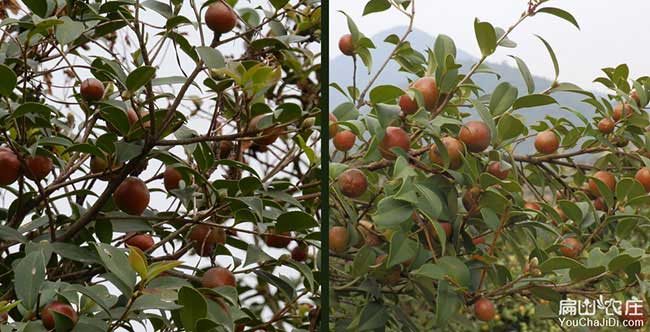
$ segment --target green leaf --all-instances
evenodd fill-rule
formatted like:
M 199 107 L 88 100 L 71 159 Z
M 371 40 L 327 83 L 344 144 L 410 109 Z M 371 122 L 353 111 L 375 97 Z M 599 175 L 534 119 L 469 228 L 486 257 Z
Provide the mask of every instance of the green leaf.
M 443 256 L 435 263 L 426 263 L 416 270 L 411 272 L 414 275 L 428 278 L 436 280 L 444 280 L 448 277 L 461 286 L 469 286 L 470 282 L 470 272 L 468 267 L 461 260 L 456 257 L 448 256 Z
M 7 97 L 11 94 L 17 83 L 17 76 L 14 71 L 4 64 L 0 64 L 0 77 L 3 77 L 0 81 L 0 95 Z
M 382 128 L 387 128 L 392 123 L 399 118 L 400 110 L 399 106 L 394 105 L 382 104 L 377 104 L 375 108 L 377 112 L 377 117 Z
M 393 101 L 405 93 L 402 89 L 392 85 L 380 85 L 375 87 L 371 90 L 369 95 L 370 99 L 373 104 L 385 103 Z
M 178 291 L 178 303 L 184 307 L 180 311 L 180 319 L 185 329 L 191 332 L 199 330 L 195 330 L 197 321 L 207 316 L 207 303 L 203 295 L 193 288 L 184 286 Z
M 278 288 L 280 292 L 284 294 L 287 298 L 292 299 L 295 295 L 295 290 L 292 285 L 283 279 L 276 276 L 266 271 L 261 270 L 257 270 L 253 272 L 262 280 L 269 283 Z
M 570 13 L 564 10 L 559 8 L 549 7 L 546 7 L 538 9 L 536 13 L 545 13 L 550 14 L 563 19 L 569 22 L 575 26 L 579 31 L 581 29 L 580 28 L 578 23 L 574 16 Z
M 283 8 L 289 1 L 290 0 L 270 0 L 270 1 L 276 10 L 279 10 Z
M 386 264 L 388 269 L 394 266 L 405 262 L 411 259 L 416 255 L 418 247 L 418 243 L 412 240 L 403 232 L 400 231 L 393 234 L 390 241 L 390 246 L 388 260 Z
M 131 289 L 132 289 L 135 284 L 136 278 L 135 271 L 131 269 L 127 257 L 123 251 L 114 247 L 104 243 L 94 243 L 96 249 L 105 268 L 118 278 L 124 285 Z
M 143 252 L 138 248 L 133 246 L 129 246 L 129 252 L 128 261 L 132 269 L 136 271 L 140 276 L 141 278 L 146 279 L 148 274 L 147 271 L 147 266 L 146 259 Z
M 44 254 L 40 249 L 29 254 L 18 263 L 14 270 L 14 288 L 17 299 L 22 301 L 22 305 L 28 310 L 30 311 L 34 310 L 40 290 L 42 284 L 45 279 L 45 274 L 46 270 Z
M 48 4 L 46 0 L 23 0 L 23 3 L 35 14 L 41 17 L 41 18 L 45 18 L 47 14 L 48 6 Z
M 17 230 L 7 226 L 1 225 L 0 226 L 0 239 L 5 240 L 13 241 L 17 241 L 22 243 L 27 242 L 27 238 L 24 236 L 18 231 Z
M 363 14 L 364 16 L 372 13 L 381 12 L 388 10 L 391 6 L 390 2 L 387 0 L 369 0 L 364 8 Z
M 439 326 L 445 327 L 449 324 L 451 316 L 458 311 L 462 300 L 460 296 L 452 287 L 448 281 L 441 281 L 438 285 L 436 296 L 436 324 Z
M 156 71 L 155 67 L 147 66 L 143 66 L 136 69 L 127 76 L 126 81 L 126 85 L 129 91 L 134 92 L 136 91 L 147 83 L 152 81 L 155 75 Z
M 311 215 L 301 211 L 292 211 L 281 214 L 278 218 L 275 228 L 277 232 L 300 231 L 312 228 L 318 227 L 320 225 L 318 223 Z
M 539 265 L 539 267 L 542 272 L 547 273 L 557 270 L 565 269 L 569 269 L 581 266 L 579 262 L 570 258 L 558 256 L 559 257 L 553 257 L 546 260 Z
M 172 9 L 170 5 L 159 1 L 153 0 L 149 0 L 142 2 L 142 6 L 151 9 L 159 14 L 164 17 L 168 19 L 173 15 Z
M 496 33 L 494 27 L 490 23 L 486 22 L 480 22 L 477 17 L 474 22 L 474 26 L 476 38 L 478 42 L 483 57 L 486 57 L 492 54 L 496 50 L 497 42 Z
M 355 331 L 366 331 L 373 330 L 385 327 L 390 317 L 386 309 L 382 304 L 371 302 L 366 305 L 361 313 L 359 322 L 360 322 L 358 329 Z
M 196 50 L 199 55 L 201 59 L 209 69 L 220 69 L 225 67 L 225 61 L 223 55 L 217 50 L 213 48 L 209 47 L 197 47 Z
M 540 36 L 538 35 L 534 35 L 542 41 L 550 55 L 551 59 L 552 60 L 555 72 L 555 76 L 554 80 L 558 80 L 557 79 L 559 75 L 559 66 L 556 55 L 555 54 L 552 48 L 548 42 Z
M 74 41 L 83 34 L 85 28 L 82 22 L 74 21 L 69 16 L 65 16 L 60 19 L 65 23 L 56 26 L 56 39 L 62 44 L 66 44 L 70 43 Z
M 27 102 L 17 107 L 12 114 L 12 118 L 17 118 L 29 114 L 36 114 L 44 117 L 49 118 L 54 111 L 48 106 L 40 103 L 31 102 Z
M 369 270 L 371 265 L 375 264 L 376 255 L 372 248 L 368 246 L 363 246 L 354 256 L 352 267 L 352 276 L 359 277 L 365 275 Z
M 155 278 L 162 273 L 172 269 L 183 264 L 179 261 L 159 261 L 161 262 L 156 262 L 148 266 L 148 271 L 147 280 L 151 280 Z
M 547 95 L 541 94 L 531 94 L 522 97 L 516 100 L 513 105 L 513 110 L 522 108 L 526 108 L 542 106 L 552 104 L 557 104 L 557 101 L 552 97 Z
M 413 211 L 413 206 L 407 202 L 395 199 L 392 197 L 385 197 L 377 204 L 377 210 L 373 218 L 377 226 L 381 228 L 395 228 L 397 227 L 410 218 Z
M 502 82 L 496 87 L 491 96 L 489 106 L 490 111 L 494 115 L 499 115 L 503 113 L 509 109 L 517 98 L 518 94 L 518 89 L 507 82 Z
M 529 69 L 525 63 L 522 59 L 518 57 L 513 55 L 508 55 L 512 58 L 515 59 L 515 60 L 524 80 L 526 84 L 528 93 L 530 94 L 534 92 L 535 88 L 535 83 Z

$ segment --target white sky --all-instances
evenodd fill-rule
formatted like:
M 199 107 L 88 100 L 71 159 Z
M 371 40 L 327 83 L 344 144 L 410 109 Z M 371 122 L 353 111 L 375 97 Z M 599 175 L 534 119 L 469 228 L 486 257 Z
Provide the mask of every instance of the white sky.
M 507 61 L 514 66 L 514 61 L 506 56 L 512 53 L 522 58 L 528 65 L 533 74 L 553 78 L 553 67 L 547 52 L 542 44 L 533 34 L 539 34 L 549 42 L 557 54 L 560 66 L 560 80 L 574 83 L 586 89 L 605 89 L 602 85 L 592 83 L 593 79 L 601 75 L 601 67 L 613 67 L 622 63 L 628 63 L 631 79 L 650 74 L 650 65 L 647 41 L 643 38 L 650 29 L 650 21 L 646 18 L 650 9 L 650 1 L 634 0 L 604 0 L 572 1 L 552 0 L 546 6 L 559 7 L 572 13 L 581 27 L 580 31 L 568 22 L 547 14 L 536 15 L 519 26 L 511 35 L 511 39 L 519 44 L 515 49 L 500 48 L 488 61 L 495 62 Z M 458 47 L 476 56 L 480 55 L 473 28 L 474 17 L 504 28 L 511 26 L 527 6 L 527 0 L 504 0 L 494 1 L 462 0 L 446 1 L 416 0 L 416 12 L 415 27 L 433 35 L 443 33 L 452 37 Z M 343 10 L 354 18 L 361 31 L 368 37 L 396 26 L 404 26 L 408 23 L 406 17 L 395 10 L 391 10 L 362 17 L 363 9 L 367 1 L 347 1 L 337 0 L 330 3 L 330 53 L 332 57 L 340 55 L 337 45 L 340 36 L 348 32 L 345 17 L 337 10 Z

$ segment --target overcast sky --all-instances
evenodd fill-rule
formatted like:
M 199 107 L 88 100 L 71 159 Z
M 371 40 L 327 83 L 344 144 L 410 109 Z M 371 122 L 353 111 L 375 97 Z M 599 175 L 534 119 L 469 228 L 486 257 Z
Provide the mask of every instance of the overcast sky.
M 512 53 L 524 59 L 533 74 L 553 78 L 552 63 L 543 45 L 533 34 L 539 34 L 551 44 L 557 54 L 560 66 L 560 80 L 575 83 L 586 89 L 603 89 L 602 85 L 592 83 L 593 79 L 601 75 L 601 68 L 627 63 L 630 68 L 632 78 L 650 74 L 649 47 L 645 35 L 650 29 L 650 21 L 646 18 L 650 9 L 650 1 L 634 0 L 600 0 L 580 1 L 552 0 L 546 5 L 564 9 L 572 13 L 580 25 L 580 31 L 569 23 L 550 15 L 540 14 L 526 21 L 511 34 L 511 39 L 519 44 L 515 49 L 500 48 L 489 60 L 493 62 L 507 61 L 514 65 L 514 61 L 506 56 Z M 443 33 L 452 37 L 458 47 L 476 56 L 480 55 L 473 29 L 474 17 L 504 28 L 511 26 L 527 6 L 527 0 L 506 0 L 492 1 L 464 0 L 444 1 L 416 0 L 416 12 L 415 27 L 433 35 Z M 395 10 L 391 10 L 362 17 L 363 9 L 367 1 L 337 1 L 330 2 L 330 44 L 331 56 L 340 56 L 337 43 L 340 36 L 348 32 L 344 16 L 336 11 L 342 10 L 352 16 L 363 33 L 370 36 L 393 27 L 407 24 L 407 18 Z

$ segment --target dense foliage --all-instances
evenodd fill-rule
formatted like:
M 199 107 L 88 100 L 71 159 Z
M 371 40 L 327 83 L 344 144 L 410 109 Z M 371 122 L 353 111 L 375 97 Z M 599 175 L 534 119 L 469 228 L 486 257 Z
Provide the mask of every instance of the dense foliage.
M 319 117 L 320 89 L 320 2 L 315 0 L 205 1 L 92 1 L 36 0 L 0 2 L 0 194 L 0 331 L 24 331 L 316 331 L 319 312 L 319 233 L 318 215 L 320 203 Z
M 551 86 L 537 87 L 524 60 L 511 54 L 527 86 L 523 92 L 504 80 L 491 92 L 473 83 L 475 75 L 498 75 L 485 62 L 497 49 L 516 54 L 516 42 L 508 38 L 514 29 L 539 15 L 552 15 L 572 28 L 580 28 L 573 15 L 545 0 L 532 0 L 510 27 L 499 28 L 476 18 L 474 27 L 481 58 L 468 69 L 456 63 L 456 46 L 451 38 L 440 33 L 429 49 L 415 50 L 409 42 L 418 1 L 368 0 L 363 15 L 388 11 L 410 23 L 403 35 L 391 35 L 382 41 L 369 40 L 355 23 L 356 14 L 347 13 L 349 34 L 340 37 L 339 47 L 357 69 L 371 72 L 368 86 L 356 86 L 356 73 L 351 73 L 353 86 L 341 86 L 332 81 L 332 93 L 341 93 L 349 100 L 339 105 L 331 105 L 330 132 L 333 137 L 330 170 L 330 263 L 332 331 L 560 331 L 559 303 L 564 299 L 645 300 L 647 295 L 647 248 L 650 195 L 650 139 L 646 107 L 650 93 L 650 77 L 630 78 L 627 65 L 603 68 L 604 75 L 596 79 L 609 93 L 598 95 L 559 79 L 558 57 L 543 36 L 535 36 L 547 49 L 556 75 Z M 404 78 L 401 86 L 377 84 L 388 62 L 397 64 Z M 546 105 L 554 105 L 568 116 L 548 117 L 536 123 L 527 123 L 526 114 Z M 583 98 L 582 112 L 559 104 L 555 96 L 575 93 Z M 387 59 L 372 59 L 372 50 L 379 42 L 393 44 L 393 50 Z M 615 321 L 646 321 L 645 309 L 637 316 L 615 315 Z M 524 145 L 535 147 L 533 151 L 525 152 Z M 433 18 L 443 12 L 425 14 Z

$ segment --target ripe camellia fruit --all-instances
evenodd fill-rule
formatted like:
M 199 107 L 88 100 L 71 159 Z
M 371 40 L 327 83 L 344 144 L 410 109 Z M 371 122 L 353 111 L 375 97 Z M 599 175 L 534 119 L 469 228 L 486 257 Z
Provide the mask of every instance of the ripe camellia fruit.
M 236 287 L 236 282 L 234 274 L 229 270 L 225 268 L 219 267 L 215 267 L 206 271 L 202 276 L 201 281 L 202 287 L 207 288 L 215 288 L 219 287 L 228 286 Z
M 603 198 L 601 197 L 597 197 L 594 201 L 593 203 L 596 210 L 603 211 L 607 211 L 607 207 Z
M 340 50 L 344 55 L 351 56 L 355 54 L 355 47 L 352 39 L 352 35 L 350 34 L 344 34 L 340 39 L 338 45 Z
M 21 173 L 21 165 L 19 160 L 16 154 L 11 150 L 7 148 L 3 148 L 0 151 L 0 185 L 6 186 L 11 184 L 17 180 Z
M 490 145 L 491 137 L 491 132 L 488 126 L 484 122 L 478 121 L 470 121 L 463 125 L 460 131 L 459 138 L 467 147 L 468 150 L 476 153 L 484 151 Z
M 598 122 L 598 130 L 604 134 L 608 134 L 612 132 L 615 128 L 615 122 L 612 120 L 608 118 L 604 118 Z
M 90 78 L 85 80 L 81 83 L 80 90 L 81 95 L 84 100 L 89 101 L 96 101 L 102 99 L 104 95 L 105 88 L 102 82 L 94 78 Z
M 143 251 L 145 251 L 154 246 L 154 240 L 152 236 L 147 234 L 135 234 L 131 233 L 127 234 L 125 244 L 129 246 L 133 246 L 138 248 Z
M 339 186 L 342 193 L 346 196 L 352 198 L 358 197 L 365 193 L 368 185 L 367 180 L 365 174 L 361 171 L 357 169 L 348 169 L 341 174 L 338 178 Z
M 229 5 L 222 1 L 217 1 L 209 6 L 205 13 L 204 19 L 208 28 L 216 33 L 225 33 L 231 31 L 235 26 L 237 22 L 237 17 L 233 10 Z
M 115 205 L 124 212 L 133 215 L 141 215 L 147 207 L 150 201 L 150 193 L 145 183 L 141 179 L 134 177 L 128 177 L 119 185 L 113 194 Z
M 509 169 L 506 169 L 502 170 L 502 167 L 501 162 L 497 161 L 492 161 L 488 166 L 487 171 L 492 175 L 502 180 L 506 179 L 508 177 L 509 173 Z
M 441 140 L 447 151 L 447 154 L 449 158 L 449 168 L 454 169 L 458 169 L 462 164 L 462 156 L 464 152 L 464 148 L 462 143 L 458 140 L 452 137 L 447 137 L 442 138 Z M 437 144 L 433 144 L 429 150 L 429 157 L 432 162 L 439 165 L 444 165 L 444 161 L 441 154 L 439 153 Z
M 276 233 L 275 230 L 269 230 L 267 235 L 265 237 L 265 242 L 268 246 L 276 248 L 285 248 L 292 242 L 291 233 L 288 232 Z
M 645 322 L 647 321 L 647 314 L 645 308 L 645 303 L 641 302 L 626 301 L 621 309 L 621 313 L 620 320 L 625 322 L 625 326 L 631 329 L 640 329 L 645 326 Z
M 475 302 L 474 306 L 474 310 L 476 318 L 480 320 L 485 322 L 493 320 L 496 314 L 495 305 L 491 300 L 484 298 L 480 298 Z
M 541 211 L 541 209 L 542 209 L 540 205 L 534 202 L 525 202 L 523 206 L 524 209 L 528 209 L 532 210 Z
M 582 243 L 578 240 L 576 238 L 570 237 L 565 239 L 561 242 L 562 246 L 559 251 L 565 256 L 570 258 L 574 258 L 578 256 L 578 255 L 582 249 Z
M 349 234 L 347 228 L 340 226 L 333 226 L 329 231 L 329 240 L 330 250 L 337 253 L 343 253 L 347 250 L 349 242 Z
M 387 127 L 386 132 L 379 146 L 381 155 L 385 158 L 390 160 L 394 160 L 397 156 L 390 150 L 393 148 L 401 148 L 403 151 L 408 152 L 410 147 L 410 140 L 408 134 L 402 128 L 396 127 Z
M 354 146 L 356 138 L 355 134 L 352 131 L 346 130 L 337 133 L 334 137 L 333 144 L 337 150 L 342 151 L 348 151 Z
M 77 323 L 78 317 L 77 313 L 73 307 L 68 304 L 61 302 L 55 301 L 50 303 L 43 308 L 41 312 L 41 318 L 43 325 L 48 329 L 55 329 L 55 322 L 54 315 L 51 313 L 54 311 L 58 313 L 66 316 L 72 321 L 73 325 Z
M 429 110 L 433 110 L 436 106 L 439 94 L 438 88 L 435 79 L 432 77 L 423 77 L 418 79 L 413 83 L 412 88 L 420 92 L 423 97 L 425 109 Z
M 404 114 L 412 114 L 416 112 L 417 112 L 418 108 L 417 102 L 408 95 L 406 94 L 402 95 L 399 99 L 399 104 L 400 108 Z
M 439 222 L 440 225 L 443 229 L 447 238 L 448 238 L 452 235 L 453 231 L 453 227 L 451 223 L 447 222 Z
M 559 139 L 555 133 L 551 130 L 548 130 L 538 133 L 535 139 L 534 145 L 537 151 L 543 154 L 551 154 L 556 152 L 559 147 Z
M 181 173 L 176 169 L 172 167 L 166 167 L 166 168 L 163 174 L 164 184 L 165 187 L 167 191 L 173 190 L 174 189 L 178 189 L 180 186 L 180 182 L 183 178 Z
M 274 143 L 278 138 L 282 134 L 283 130 L 281 127 L 270 127 L 272 128 L 267 128 L 256 134 L 262 137 L 259 137 L 252 140 L 259 145 L 265 146 Z M 251 120 L 248 127 L 248 131 L 253 132 L 257 132 L 258 130 L 257 128 L 259 121 L 266 116 L 262 114 L 254 117 Z
M 479 236 L 472 239 L 472 241 L 473 245 L 478 246 L 476 245 L 483 244 L 485 241 L 485 237 L 483 236 Z
M 224 229 L 204 224 L 200 224 L 193 227 L 189 234 L 189 240 L 193 242 L 193 246 L 198 255 L 205 257 L 208 257 L 214 250 L 216 246 L 225 244 L 226 240 L 226 233 Z
M 38 155 L 33 157 L 29 157 L 25 159 L 25 163 L 27 168 L 25 175 L 30 179 L 35 180 L 39 180 L 43 179 L 51 172 L 53 168 L 53 164 L 52 160 L 48 157 Z
M 593 176 L 593 178 L 597 179 L 603 182 L 611 191 L 615 191 L 616 181 L 614 176 L 611 172 L 605 171 L 597 171 Z M 596 182 L 591 178 L 588 183 L 589 183 L 589 188 L 592 194 L 596 196 L 600 196 L 601 194 Z
M 307 261 L 306 260 L 308 256 L 308 248 L 305 244 L 301 244 L 291 250 L 291 258 L 296 261 L 301 262 Z
M 338 127 L 335 123 L 338 121 L 336 117 L 333 113 L 329 113 L 329 137 L 330 139 L 335 137 L 335 136 L 338 131 Z
M 642 184 L 646 192 L 650 192 L 650 169 L 646 167 L 642 167 L 644 168 L 639 169 L 635 175 L 635 179 L 641 184 Z
M 630 104 L 617 104 L 614 108 L 612 115 L 613 120 L 617 122 L 623 118 L 624 117 L 626 118 L 631 116 L 632 114 L 633 116 L 633 109 L 632 109 Z M 625 107 L 625 115 L 623 115 L 623 110 Z

